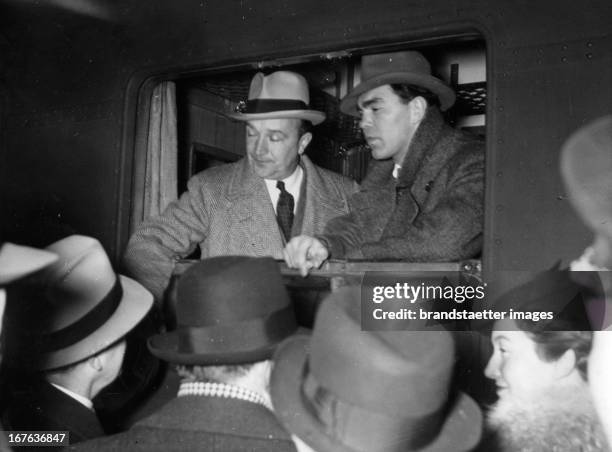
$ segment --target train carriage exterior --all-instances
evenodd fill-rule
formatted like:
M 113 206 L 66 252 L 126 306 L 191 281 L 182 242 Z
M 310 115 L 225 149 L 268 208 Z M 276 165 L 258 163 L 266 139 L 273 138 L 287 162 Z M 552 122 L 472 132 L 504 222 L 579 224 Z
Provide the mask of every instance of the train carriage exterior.
M 2 227 L 6 238 L 44 245 L 56 224 L 99 238 L 116 259 L 120 256 L 133 225 L 142 219 L 138 206 L 142 191 L 143 143 L 152 90 L 161 81 L 301 62 L 360 55 L 393 48 L 412 48 L 477 39 L 486 49 L 486 140 L 487 148 L 485 241 L 482 256 L 484 269 L 542 269 L 559 259 L 571 259 L 579 254 L 591 237 L 570 208 L 558 172 L 558 150 L 569 133 L 591 119 L 609 113 L 612 102 L 612 6 L 608 1 L 594 0 L 580 4 L 568 1 L 408 1 L 386 0 L 375 2 L 335 1 L 135 1 L 99 2 L 84 0 L 42 2 L 5 0 L 2 4 L 0 109 L 2 132 Z

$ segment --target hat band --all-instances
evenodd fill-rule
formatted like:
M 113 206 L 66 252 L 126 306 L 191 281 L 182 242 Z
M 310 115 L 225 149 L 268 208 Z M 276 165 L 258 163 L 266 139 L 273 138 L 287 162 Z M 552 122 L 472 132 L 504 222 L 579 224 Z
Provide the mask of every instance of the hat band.
M 415 417 L 391 417 L 362 408 L 340 399 L 330 391 L 319 384 L 315 377 L 306 369 L 307 374 L 304 379 L 301 390 L 302 400 L 307 410 L 320 422 L 325 434 L 356 451 L 371 452 L 383 452 L 415 450 L 428 444 L 436 437 L 440 430 L 443 411 L 442 407 L 434 412 L 423 416 Z
M 308 105 L 304 102 L 299 100 L 285 99 L 252 99 L 247 101 L 243 113 L 251 114 L 254 113 L 267 113 L 279 111 L 298 110 L 308 110 Z
M 47 353 L 65 348 L 78 342 L 92 334 L 108 321 L 117 309 L 123 296 L 123 290 L 119 278 L 116 278 L 114 285 L 104 298 L 91 310 L 77 321 L 61 329 L 48 334 L 44 334 L 38 338 L 38 350 L 42 353 Z
M 266 318 L 256 318 L 238 322 L 207 326 L 197 327 L 179 325 L 177 329 L 178 333 L 178 352 L 189 354 L 218 353 L 236 353 L 248 350 L 255 350 L 278 343 L 293 333 L 297 327 L 294 311 L 290 305 L 271 314 Z

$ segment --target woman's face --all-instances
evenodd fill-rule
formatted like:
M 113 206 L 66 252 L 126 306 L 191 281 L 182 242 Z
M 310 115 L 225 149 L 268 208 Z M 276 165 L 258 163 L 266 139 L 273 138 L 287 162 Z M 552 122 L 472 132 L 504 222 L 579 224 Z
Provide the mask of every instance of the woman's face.
M 485 375 L 495 381 L 497 386 L 497 393 L 500 399 L 510 397 L 522 400 L 532 400 L 553 384 L 558 376 L 556 361 L 545 361 L 537 354 L 535 342 L 523 331 L 519 330 L 514 320 L 504 319 L 496 323 L 491 338 L 494 350 L 485 370 Z

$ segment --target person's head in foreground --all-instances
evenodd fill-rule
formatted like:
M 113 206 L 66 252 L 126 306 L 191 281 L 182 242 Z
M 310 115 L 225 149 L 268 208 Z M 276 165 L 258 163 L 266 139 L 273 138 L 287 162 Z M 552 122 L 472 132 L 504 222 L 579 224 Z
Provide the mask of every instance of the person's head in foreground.
M 455 92 L 441 80 L 431 74 L 430 64 L 421 53 L 414 51 L 403 51 L 383 54 L 366 55 L 362 57 L 361 68 L 361 82 L 342 100 L 340 108 L 345 113 L 360 118 L 360 127 L 375 159 L 380 160 L 392 158 L 396 164 L 401 165 L 414 135 L 429 109 L 440 109 L 445 110 L 451 107 L 455 100 Z
M 498 400 L 492 407 L 487 419 L 489 434 L 486 442 L 488 450 L 509 451 L 575 450 L 588 451 L 599 451 L 608 450 L 592 401 L 587 382 L 587 364 L 592 342 L 592 332 L 571 330 L 572 326 L 583 328 L 584 322 L 575 323 L 580 316 L 571 304 L 581 303 L 580 290 L 569 278 L 569 272 L 544 272 L 525 284 L 511 290 L 499 298 L 499 305 L 513 306 L 514 311 L 529 310 L 552 303 L 559 306 L 552 320 L 535 321 L 522 319 L 518 320 L 506 318 L 495 322 L 491 338 L 494 350 L 485 370 L 485 375 L 494 380 L 497 387 Z
M 286 341 L 276 353 L 271 385 L 272 400 L 278 417 L 293 436 L 298 450 L 322 452 L 466 451 L 472 449 L 480 440 L 482 419 L 480 411 L 474 401 L 464 394 L 453 392 L 450 386 L 454 361 L 454 343 L 448 331 L 362 331 L 360 321 L 359 288 L 344 288 L 332 295 L 320 306 L 312 336 L 296 336 Z
M 117 377 L 120 371 L 125 350 L 125 335 L 135 327 L 147 313 L 152 305 L 152 295 L 134 280 L 115 273 L 108 257 L 98 241 L 89 237 L 73 235 L 54 243 L 45 250 L 58 256 L 58 260 L 44 270 L 36 280 L 17 285 L 10 292 L 15 302 L 8 311 L 11 340 L 16 340 L 17 351 L 9 351 L 12 365 L 30 372 L 41 372 L 48 381 L 66 388 L 90 400 Z
M 246 122 L 246 141 L 247 157 L 250 165 L 259 177 L 271 180 L 282 180 L 291 176 L 298 166 L 300 156 L 304 153 L 312 138 L 310 128 L 322 122 L 326 118 L 324 113 L 310 109 L 309 103 L 310 99 L 308 85 L 303 76 L 289 71 L 277 71 L 266 76 L 260 72 L 252 78 L 247 102 L 243 111 L 230 115 L 235 119 Z
M 278 344 L 297 330 L 294 310 L 282 281 L 278 266 L 272 258 L 261 258 L 238 256 L 223 256 L 206 259 L 193 265 L 179 279 L 177 290 L 177 330 L 153 336 L 149 341 L 149 348 L 154 355 L 176 365 L 182 380 L 179 396 L 184 395 L 232 396 L 239 393 L 251 401 L 270 407 L 268 388 L 272 356 Z
M 572 269 L 579 270 L 612 269 L 612 114 L 591 122 L 573 133 L 564 144 L 561 153 L 561 171 L 568 193 L 570 201 L 583 221 L 594 232 L 594 240 L 590 248 L 586 250 L 580 261 L 572 264 Z

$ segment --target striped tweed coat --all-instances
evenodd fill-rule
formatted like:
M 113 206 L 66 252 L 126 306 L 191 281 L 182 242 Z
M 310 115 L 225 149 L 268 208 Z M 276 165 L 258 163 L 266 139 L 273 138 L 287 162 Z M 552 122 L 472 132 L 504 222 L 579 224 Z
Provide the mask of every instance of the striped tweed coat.
M 245 158 L 235 163 L 211 168 L 192 177 L 188 183 L 188 190 L 176 201 L 170 204 L 161 216 L 142 223 L 129 241 L 124 258 L 124 263 L 128 272 L 154 294 L 156 300 L 161 300 L 176 260 L 188 256 L 199 243 L 202 258 L 225 255 L 271 256 L 281 260 L 285 242 L 276 220 L 275 212 L 263 179 L 256 175 Z M 305 177 L 292 235 L 306 234 L 313 235 L 320 234 L 330 219 L 348 213 L 348 198 L 358 187 L 354 181 L 316 166 L 306 157 L 302 155 L 301 162 Z

